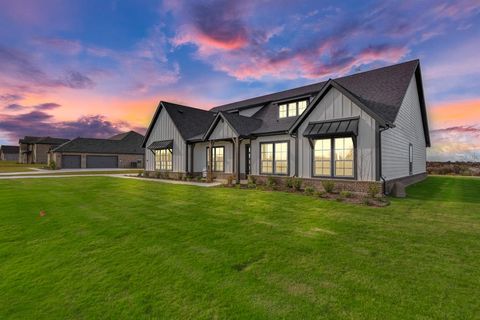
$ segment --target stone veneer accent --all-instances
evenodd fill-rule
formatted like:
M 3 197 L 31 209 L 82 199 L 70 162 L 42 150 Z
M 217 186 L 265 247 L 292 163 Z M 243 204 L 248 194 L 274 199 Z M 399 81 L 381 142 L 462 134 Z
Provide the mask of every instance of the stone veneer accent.
M 163 176 L 172 179 L 183 179 L 185 176 L 190 175 L 193 177 L 199 177 L 197 176 L 203 177 L 203 173 L 201 172 L 195 172 L 192 174 L 190 174 L 183 172 L 161 171 L 144 171 L 146 172 L 150 175 L 154 177 L 158 173 Z M 226 179 L 231 176 L 235 179 L 236 177 L 234 174 L 230 173 L 218 172 L 214 172 L 213 175 L 213 179 Z M 247 178 L 245 174 L 241 173 L 240 177 L 242 180 Z
M 299 178 L 303 181 L 302 188 L 305 188 L 306 186 L 310 186 L 314 187 L 317 191 L 324 191 L 322 181 L 332 181 L 334 184 L 334 191 L 340 192 L 341 191 L 347 191 L 359 193 L 367 193 L 370 185 L 373 184 L 377 184 L 379 189 L 379 194 L 383 193 L 382 192 L 382 183 L 377 181 L 363 181 L 340 179 L 319 179 Z M 285 187 L 287 179 L 292 177 L 271 176 L 280 186 Z M 255 175 L 257 183 L 265 184 L 269 176 Z

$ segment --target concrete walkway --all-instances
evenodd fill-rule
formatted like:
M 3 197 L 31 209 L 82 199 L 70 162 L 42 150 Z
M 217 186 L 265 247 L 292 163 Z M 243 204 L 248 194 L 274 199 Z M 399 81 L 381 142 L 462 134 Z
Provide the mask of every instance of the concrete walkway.
M 169 180 L 157 179 L 143 178 L 131 175 L 119 174 L 83 174 L 59 175 L 51 175 L 40 175 L 24 176 L 20 175 L 12 176 L 0 176 L 0 180 L 21 179 L 32 179 L 55 178 L 60 178 L 83 177 L 108 177 L 128 179 L 138 180 L 145 181 L 163 183 L 184 185 L 188 185 L 202 187 L 213 187 L 222 185 L 220 182 L 207 183 L 193 182 L 185 181 Z

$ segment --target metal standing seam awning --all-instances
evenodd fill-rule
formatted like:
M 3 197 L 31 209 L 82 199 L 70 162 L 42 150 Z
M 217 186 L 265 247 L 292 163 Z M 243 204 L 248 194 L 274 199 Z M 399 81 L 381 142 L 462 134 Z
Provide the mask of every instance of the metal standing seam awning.
M 358 130 L 359 118 L 350 118 L 346 119 L 331 120 L 319 122 L 310 122 L 307 127 L 303 133 L 303 136 L 309 138 L 320 138 L 324 137 L 345 136 L 358 135 Z
M 162 141 L 155 141 L 150 144 L 147 148 L 151 150 L 151 151 L 155 150 L 168 149 L 172 149 L 173 147 L 173 140 L 164 140 Z

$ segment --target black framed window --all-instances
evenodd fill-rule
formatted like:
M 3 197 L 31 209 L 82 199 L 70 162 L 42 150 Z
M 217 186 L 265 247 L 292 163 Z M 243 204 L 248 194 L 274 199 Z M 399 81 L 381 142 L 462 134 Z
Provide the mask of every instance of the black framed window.
M 355 150 L 354 139 L 351 137 L 343 137 L 341 138 L 335 138 L 317 139 L 313 141 L 312 173 L 313 176 L 320 177 L 328 177 L 351 178 L 355 178 Z
M 337 177 L 354 177 L 354 147 L 353 140 L 350 136 L 346 138 L 334 138 L 334 152 L 335 170 L 334 175 Z
M 412 175 L 413 173 L 413 146 L 410 142 L 409 147 L 409 174 Z
M 173 170 L 173 153 L 171 149 L 162 149 L 158 150 L 154 150 L 155 160 L 155 170 L 169 171 Z
M 260 143 L 260 173 L 263 174 L 288 175 L 289 169 L 289 165 L 288 161 L 289 157 L 289 143 L 286 141 L 282 141 L 278 142 L 270 142 Z
M 307 106 L 307 100 L 298 100 L 300 101 L 296 101 L 285 103 L 279 104 L 279 118 L 281 118 L 294 117 L 302 114 L 305 110 Z
M 332 142 L 331 139 L 319 139 L 314 141 L 314 146 L 313 169 L 313 176 L 331 176 L 331 168 L 332 150 L 331 146 Z
M 224 152 L 224 148 L 223 146 L 219 146 L 217 147 L 212 147 L 212 171 L 217 172 L 224 172 L 225 163 Z M 210 151 L 208 146 L 207 149 L 207 167 L 210 166 Z

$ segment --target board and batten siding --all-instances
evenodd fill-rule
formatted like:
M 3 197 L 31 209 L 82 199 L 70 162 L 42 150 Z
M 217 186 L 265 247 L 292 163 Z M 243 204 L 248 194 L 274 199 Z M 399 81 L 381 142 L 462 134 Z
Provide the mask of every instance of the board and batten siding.
M 289 141 L 289 175 L 292 176 L 295 174 L 295 139 L 289 135 L 273 135 L 271 136 L 261 136 L 251 141 L 251 174 L 256 175 L 260 175 L 260 144 L 266 142 Z
M 408 87 L 407 91 L 394 123 L 396 127 L 386 130 L 381 134 L 382 162 L 382 174 L 385 179 L 388 180 L 409 176 L 409 144 L 411 143 L 413 147 L 413 174 L 426 173 L 426 144 L 419 99 L 415 76 L 413 76 Z
M 299 162 L 298 175 L 303 178 L 312 178 L 312 149 L 307 138 L 302 136 L 309 122 L 323 121 L 353 117 L 359 117 L 359 128 L 358 128 L 356 161 L 357 165 L 357 180 L 364 181 L 376 181 L 375 158 L 375 147 L 376 121 L 347 97 L 335 88 L 331 88 L 306 119 L 299 128 L 298 133 L 299 142 L 298 149 Z
M 156 141 L 173 140 L 173 172 L 186 172 L 186 144 L 180 133 L 164 108 L 162 108 L 148 139 L 146 146 L 147 147 L 153 142 Z M 154 154 L 147 148 L 145 150 L 145 167 L 147 171 L 155 171 L 155 163 Z
M 209 140 L 213 140 L 228 139 L 235 137 L 236 137 L 236 135 L 233 129 L 222 119 L 220 119 L 216 125 L 213 131 L 210 135 Z
M 194 172 L 199 173 L 203 172 L 207 170 L 207 147 L 209 147 L 209 142 L 202 142 L 200 143 L 196 143 L 194 149 L 194 161 L 193 159 L 194 167 Z M 233 173 L 233 146 L 232 142 L 224 141 L 215 141 L 213 147 L 224 147 L 225 167 L 224 173 Z

